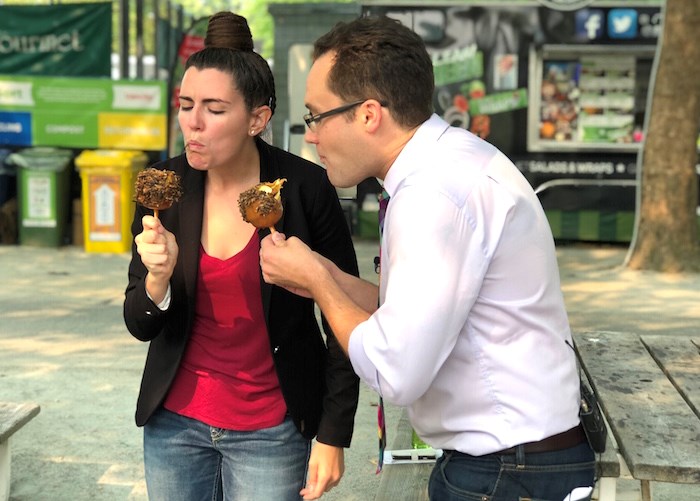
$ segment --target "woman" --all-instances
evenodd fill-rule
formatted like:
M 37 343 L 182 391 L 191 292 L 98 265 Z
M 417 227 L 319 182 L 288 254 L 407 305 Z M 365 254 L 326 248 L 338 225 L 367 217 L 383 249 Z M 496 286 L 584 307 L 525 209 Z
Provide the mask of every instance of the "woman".
M 226 11 L 210 18 L 205 48 L 188 59 L 180 90 L 178 118 L 185 142 L 185 153 L 155 167 L 172 170 L 182 178 L 184 196 L 156 219 L 149 210 L 138 205 L 132 228 L 135 238 L 124 307 L 125 323 L 134 337 L 150 343 L 136 413 L 136 424 L 144 427 L 144 459 L 149 500 L 275 500 L 316 499 L 338 483 L 344 471 L 343 448 L 350 445 L 359 387 L 351 365 L 325 324 L 326 343 L 316 321 L 313 302 L 262 282 L 259 264 L 259 242 L 270 230 L 257 230 L 242 219 L 237 202 L 240 193 L 260 182 L 286 178 L 282 192 L 283 216 L 275 228 L 288 235 L 294 235 L 350 273 L 359 274 L 352 242 L 337 196 L 322 168 L 265 143 L 259 136 L 267 127 L 275 108 L 274 79 L 267 63 L 255 52 L 246 19 Z

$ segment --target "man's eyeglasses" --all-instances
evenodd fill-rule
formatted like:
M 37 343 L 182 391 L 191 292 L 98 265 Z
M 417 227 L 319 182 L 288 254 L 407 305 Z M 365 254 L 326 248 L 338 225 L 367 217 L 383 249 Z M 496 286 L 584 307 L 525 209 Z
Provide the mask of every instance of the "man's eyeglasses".
M 346 104 L 319 114 L 317 115 L 313 115 L 310 113 L 303 116 L 304 121 L 311 131 L 315 131 L 317 122 L 318 122 L 324 118 L 345 112 L 365 102 L 367 99 L 361 100 Z M 385 106 L 387 105 L 381 102 L 380 103 L 381 106 Z

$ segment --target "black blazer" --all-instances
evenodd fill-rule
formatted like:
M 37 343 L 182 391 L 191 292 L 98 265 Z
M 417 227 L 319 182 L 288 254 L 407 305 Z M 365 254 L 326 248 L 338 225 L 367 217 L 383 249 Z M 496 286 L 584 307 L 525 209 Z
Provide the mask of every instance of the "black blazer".
M 297 428 L 308 440 L 316 435 L 319 442 L 349 448 L 359 393 L 359 381 L 349 361 L 323 320 L 325 336 L 321 334 L 311 301 L 264 282 L 261 275 L 262 300 L 272 354 L 285 402 Z M 176 236 L 180 252 L 171 280 L 171 304 L 167 311 L 162 311 L 146 296 L 144 279 L 147 272 L 133 244 L 124 304 L 124 317 L 127 328 L 135 338 L 150 342 L 136 409 L 136 425 L 143 426 L 163 401 L 173 381 L 189 339 L 194 317 L 198 257 L 202 225 L 205 174 L 190 167 L 184 154 L 159 163 L 154 167 L 174 170 L 182 179 L 184 194 L 178 203 L 158 214 L 163 225 Z M 278 178 L 288 178 L 282 190 L 283 217 L 275 228 L 289 236 L 296 236 L 316 251 L 330 259 L 346 272 L 358 275 L 357 261 L 349 230 L 334 188 L 330 183 L 323 168 L 256 139 L 260 155 L 261 181 L 272 181 Z M 132 230 L 134 237 L 142 231 L 141 217 L 152 212 L 137 204 Z M 262 228 L 261 237 L 270 231 Z

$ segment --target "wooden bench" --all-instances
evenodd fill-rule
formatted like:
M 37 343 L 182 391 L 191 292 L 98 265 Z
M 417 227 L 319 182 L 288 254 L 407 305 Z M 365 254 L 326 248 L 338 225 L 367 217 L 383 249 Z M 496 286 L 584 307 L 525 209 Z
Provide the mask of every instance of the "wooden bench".
M 39 405 L 31 403 L 20 403 L 0 402 L 0 500 L 5 501 L 9 499 L 10 485 L 10 440 L 13 434 L 21 428 L 39 413 L 40 409 Z
M 385 464 L 375 501 L 428 501 L 428 482 L 434 463 L 413 463 L 409 464 Z M 597 498 L 601 501 L 615 501 L 617 479 L 620 475 L 620 462 L 614 445 L 609 434 L 605 453 L 596 455 L 599 478 Z M 401 415 L 391 446 L 391 450 L 411 449 L 412 428 L 408 420 L 405 409 Z
M 419 463 L 417 464 L 385 464 L 383 469 L 380 484 L 375 501 L 428 501 L 428 480 L 434 465 L 433 463 Z M 411 449 L 412 433 L 412 428 L 408 420 L 407 414 L 404 408 L 401 415 L 390 449 L 394 450 Z

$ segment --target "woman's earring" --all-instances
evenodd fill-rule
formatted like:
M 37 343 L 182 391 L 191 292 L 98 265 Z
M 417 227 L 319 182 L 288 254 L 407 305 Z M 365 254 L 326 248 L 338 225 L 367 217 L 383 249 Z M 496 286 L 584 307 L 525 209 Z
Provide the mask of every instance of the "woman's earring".
M 250 132 L 250 134 L 251 136 L 255 134 L 255 129 L 251 129 Z

